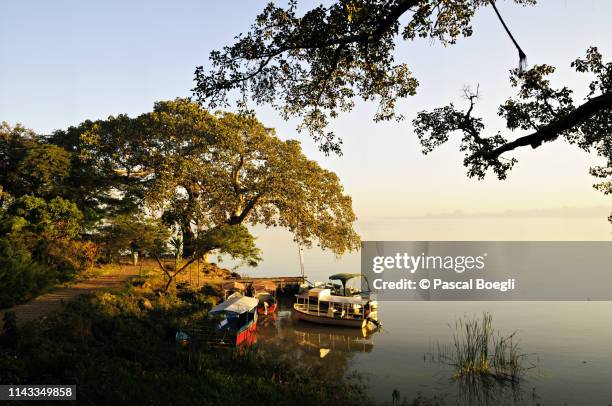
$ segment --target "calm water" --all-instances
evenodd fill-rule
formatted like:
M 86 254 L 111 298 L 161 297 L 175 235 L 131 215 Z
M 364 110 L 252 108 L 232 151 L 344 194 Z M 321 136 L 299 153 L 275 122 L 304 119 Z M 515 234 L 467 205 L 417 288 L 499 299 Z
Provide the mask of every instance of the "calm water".
M 612 404 L 612 303 L 592 302 L 494 302 L 383 302 L 379 311 L 384 328 L 365 337 L 360 331 L 320 326 L 296 320 L 289 310 L 290 304 L 284 305 L 276 321 L 263 324 L 257 333 L 260 347 L 285 352 L 299 352 L 303 362 L 326 366 L 331 379 L 347 376 L 356 371 L 365 378 L 370 392 L 377 400 L 390 402 L 392 390 L 397 389 L 403 398 L 413 399 L 420 393 L 426 397 L 440 396 L 449 404 L 604 405 Z M 527 372 L 519 387 L 504 386 L 494 383 L 488 385 L 480 383 L 469 385 L 452 379 L 452 368 L 427 360 L 425 354 L 432 350 L 432 345 L 450 343 L 452 330 L 448 326 L 461 316 L 480 316 L 484 310 L 493 314 L 493 327 L 505 335 L 517 331 L 522 352 L 528 354 L 527 361 L 535 366 Z
M 326 366 L 331 379 L 348 375 L 356 371 L 366 378 L 371 394 L 380 401 L 391 401 L 391 394 L 396 388 L 404 399 L 414 399 L 419 392 L 428 397 L 435 395 L 443 396 L 447 404 L 612 405 L 612 302 L 382 302 L 378 314 L 384 325 L 384 329 L 365 338 L 358 332 L 304 323 L 293 319 L 287 309 L 277 321 L 259 329 L 258 340 L 262 347 L 301 354 L 304 362 Z M 591 217 L 529 217 L 386 219 L 358 222 L 358 229 L 363 240 L 495 240 L 609 240 L 611 228 L 606 219 L 608 210 Z M 519 388 L 479 385 L 464 385 L 451 379 L 453 373 L 452 368 L 425 360 L 424 356 L 437 343 L 450 344 L 452 331 L 448 326 L 463 316 L 480 317 L 485 310 L 493 315 L 493 327 L 505 335 L 516 331 L 523 353 L 532 354 L 528 359 L 538 367 L 529 370 Z M 254 276 L 299 275 L 297 248 L 289 233 L 276 229 L 256 230 L 259 245 L 263 251 L 264 261 L 257 269 L 240 270 Z M 317 249 L 305 251 L 306 274 L 311 281 L 325 281 L 329 275 L 339 272 L 358 272 L 360 268 L 359 253 L 350 254 L 338 259 Z

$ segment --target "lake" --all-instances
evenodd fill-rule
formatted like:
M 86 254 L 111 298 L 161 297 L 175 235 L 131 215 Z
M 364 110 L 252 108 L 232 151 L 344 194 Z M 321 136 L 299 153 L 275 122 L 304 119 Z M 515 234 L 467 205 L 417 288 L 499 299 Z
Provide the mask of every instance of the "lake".
M 365 338 L 359 332 L 315 325 L 295 320 L 290 316 L 288 303 L 276 322 L 260 328 L 258 338 L 260 347 L 304 353 L 303 362 L 322 363 L 329 367 L 330 377 L 349 376 L 355 371 L 365 378 L 370 392 L 377 400 L 391 402 L 391 393 L 398 389 L 402 398 L 412 400 L 420 393 L 427 397 L 440 396 L 449 404 L 612 405 L 612 302 L 380 302 L 379 317 L 383 323 L 383 329 Z M 545 217 L 539 216 L 519 217 L 382 219 L 358 222 L 357 227 L 363 240 L 488 240 L 492 241 L 517 240 L 609 240 L 611 228 L 606 219 L 608 210 L 584 217 Z M 493 327 L 505 335 L 516 331 L 522 353 L 529 354 L 525 360 L 535 365 L 526 374 L 518 387 L 462 383 L 452 379 L 453 371 L 451 367 L 427 360 L 427 355 L 437 343 L 451 344 L 451 327 L 460 316 L 479 317 L 487 310 L 493 317 Z M 259 237 L 258 244 L 263 250 L 264 262 L 257 268 L 246 271 L 253 276 L 299 275 L 298 249 L 287 232 L 273 229 L 254 230 Z M 306 274 L 311 281 L 325 281 L 330 274 L 341 272 L 360 272 L 359 252 L 337 259 L 314 248 L 304 253 Z
M 403 398 L 413 400 L 420 392 L 425 398 L 442 397 L 446 404 L 521 405 L 612 405 L 612 303 L 590 302 L 381 302 L 379 312 L 384 327 L 364 337 L 361 331 L 316 325 L 295 319 L 290 312 L 290 303 L 283 303 L 277 320 L 261 326 L 258 333 L 258 345 L 264 349 L 273 347 L 278 351 L 298 351 L 304 354 L 302 362 L 322 363 L 328 368 L 333 379 L 357 372 L 364 378 L 370 392 L 375 399 L 390 402 L 392 392 L 397 389 Z M 480 317 L 485 310 L 493 314 L 493 327 L 502 334 L 517 332 L 521 352 L 527 354 L 524 365 L 532 366 L 518 385 L 479 382 L 470 384 L 453 379 L 453 367 L 430 360 L 426 353 L 435 352 L 436 343 L 451 344 L 451 326 L 459 317 L 470 316 Z

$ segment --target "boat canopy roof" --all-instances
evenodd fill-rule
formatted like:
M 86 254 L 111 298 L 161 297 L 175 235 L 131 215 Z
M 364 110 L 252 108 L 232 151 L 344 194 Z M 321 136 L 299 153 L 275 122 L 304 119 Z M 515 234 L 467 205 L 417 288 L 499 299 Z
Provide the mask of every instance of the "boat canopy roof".
M 331 294 L 331 290 L 327 288 L 313 288 L 309 290 L 308 289 L 307 296 L 310 297 L 318 297 L 320 298 L 324 296 L 330 296 Z
M 348 304 L 356 304 L 363 305 L 368 303 L 369 299 L 358 296 L 341 296 L 331 295 L 326 297 L 320 297 L 319 299 L 322 301 L 326 301 L 335 303 Z
M 224 312 L 229 312 L 233 313 L 240 314 L 250 311 L 258 305 L 259 301 L 255 298 L 243 296 L 237 297 L 231 297 L 227 300 L 219 304 L 213 308 L 210 312 L 212 314 L 216 314 Z
M 233 282 L 227 282 L 222 285 L 223 290 L 227 291 L 230 290 L 239 290 L 243 291 L 246 290 L 246 286 L 243 283 L 235 281 L 231 281 Z
M 265 281 L 259 281 L 253 282 L 252 286 L 255 291 L 257 292 L 262 291 L 275 292 L 277 287 L 275 283 L 271 281 L 267 280 L 263 280 Z
M 361 273 L 340 273 L 332 275 L 328 278 L 331 280 L 339 280 L 343 283 L 345 283 L 349 280 L 353 279 L 354 278 L 361 277 Z
M 324 301 L 334 303 L 349 304 L 353 304 L 364 305 L 370 301 L 370 299 L 359 296 L 342 296 L 332 295 L 330 289 L 314 288 L 305 293 L 296 296 L 302 299 L 314 298 L 318 298 L 319 301 Z

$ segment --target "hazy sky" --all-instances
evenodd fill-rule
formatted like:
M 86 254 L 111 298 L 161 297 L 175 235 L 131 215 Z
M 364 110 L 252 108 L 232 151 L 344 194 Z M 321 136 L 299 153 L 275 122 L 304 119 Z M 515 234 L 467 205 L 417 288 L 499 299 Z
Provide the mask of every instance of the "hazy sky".
M 520 161 L 505 182 L 490 178 L 481 182 L 468 179 L 455 141 L 424 158 L 409 123 L 418 111 L 453 102 L 461 103 L 461 90 L 465 85 L 480 86 L 482 98 L 477 111 L 485 118 L 491 133 L 504 128 L 496 114 L 497 106 L 512 94 L 508 81 L 508 70 L 517 66 L 517 53 L 490 8 L 484 8 L 474 18 L 474 36 L 447 48 L 427 39 L 399 45 L 396 60 L 407 62 L 421 83 L 417 95 L 402 102 L 398 110 L 408 118 L 405 122 L 375 123 L 371 120 L 376 105 L 362 103 L 333 123 L 333 130 L 344 139 L 344 157 L 324 157 L 308 137 L 295 133 L 296 122 L 285 122 L 271 109 L 263 107 L 257 109 L 260 118 L 266 125 L 277 128 L 280 137 L 301 139 L 306 153 L 324 166 L 337 172 L 353 200 L 357 215 L 364 221 L 387 217 L 414 217 L 459 211 L 470 213 L 569 207 L 598 208 L 597 217 L 611 206 L 609 198 L 591 188 L 594 181 L 587 169 L 599 160 L 561 141 L 546 145 L 535 151 L 525 149 L 514 154 Z M 195 65 L 208 65 L 208 52 L 232 42 L 233 36 L 248 29 L 255 16 L 264 6 L 264 1 L 106 1 L 102 2 L 22 0 L 4 3 L 0 9 L 0 119 L 13 124 L 17 122 L 44 133 L 89 119 L 104 118 L 111 114 L 126 113 L 134 115 L 151 110 L 154 101 L 190 95 Z M 579 99 L 584 96 L 588 78 L 571 71 L 568 65 L 591 45 L 598 46 L 607 60 L 612 59 L 612 2 L 608 0 L 541 0 L 537 6 L 525 8 L 500 0 L 499 8 L 528 57 L 529 64 L 548 63 L 559 67 L 552 83 L 567 84 L 576 90 Z M 598 226 L 605 227 L 605 214 Z M 466 229 L 466 239 L 473 235 Z

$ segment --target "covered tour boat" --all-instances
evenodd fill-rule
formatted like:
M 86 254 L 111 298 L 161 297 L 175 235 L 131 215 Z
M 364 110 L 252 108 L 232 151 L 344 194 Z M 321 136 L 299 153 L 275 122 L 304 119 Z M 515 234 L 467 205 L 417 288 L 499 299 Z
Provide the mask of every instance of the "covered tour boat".
M 201 321 L 179 329 L 176 334 L 176 340 L 182 347 L 205 344 L 207 345 L 229 347 L 251 345 L 256 342 L 257 309 L 258 299 L 244 296 L 240 292 L 235 292 L 226 300 L 209 311 L 209 319 Z
M 219 304 L 210 310 L 209 314 L 215 318 L 215 331 L 208 340 L 210 344 L 234 346 L 247 345 L 253 344 L 256 340 L 256 331 L 257 313 L 256 309 L 259 302 L 256 298 L 249 297 L 238 294 L 234 294 L 225 301 Z
M 296 302 L 293 307 L 295 315 L 302 320 L 322 324 L 354 328 L 374 328 L 380 325 L 377 319 L 376 302 L 371 300 L 369 296 L 345 296 L 333 295 L 331 289 L 325 288 L 312 288 L 305 292 L 296 295 Z

